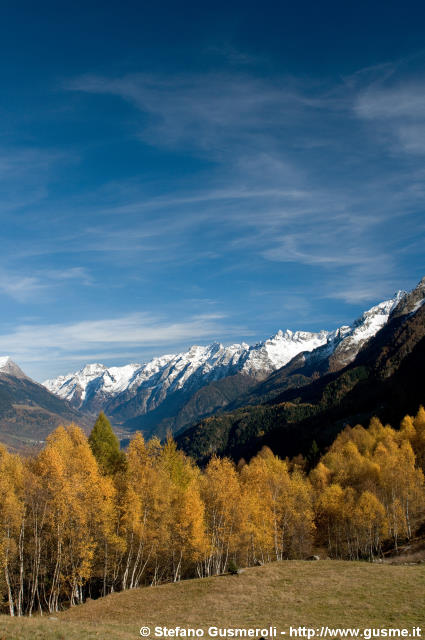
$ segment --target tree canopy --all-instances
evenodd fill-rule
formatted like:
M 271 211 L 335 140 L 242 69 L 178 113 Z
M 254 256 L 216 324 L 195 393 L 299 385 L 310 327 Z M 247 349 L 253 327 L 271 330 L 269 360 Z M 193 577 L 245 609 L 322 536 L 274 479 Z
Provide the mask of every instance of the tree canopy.
M 98 417 L 91 432 L 88 440 L 92 451 L 99 465 L 101 472 L 105 475 L 113 475 L 119 471 L 125 462 L 125 457 L 120 450 L 119 440 L 114 433 L 110 421 L 102 411 Z

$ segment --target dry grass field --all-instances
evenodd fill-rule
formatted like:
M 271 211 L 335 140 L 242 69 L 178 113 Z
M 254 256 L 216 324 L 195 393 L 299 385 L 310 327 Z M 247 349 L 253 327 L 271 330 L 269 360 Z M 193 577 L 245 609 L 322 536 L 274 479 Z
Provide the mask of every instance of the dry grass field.
M 5 616 L 0 617 L 0 640 L 38 639 L 42 640 L 119 639 L 138 638 L 140 626 L 196 627 L 207 630 L 209 626 L 228 627 L 266 627 L 273 625 L 280 631 L 288 631 L 290 626 L 367 627 L 402 627 L 425 626 L 425 565 L 396 565 L 324 560 L 318 562 L 290 561 L 247 569 L 238 576 L 223 576 L 146 588 L 114 594 L 58 614 L 52 618 L 12 619 Z

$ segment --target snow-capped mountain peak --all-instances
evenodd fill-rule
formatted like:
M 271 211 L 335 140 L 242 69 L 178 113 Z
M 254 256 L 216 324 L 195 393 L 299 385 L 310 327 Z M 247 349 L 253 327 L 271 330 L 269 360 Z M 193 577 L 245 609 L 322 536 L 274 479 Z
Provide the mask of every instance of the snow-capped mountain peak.
M 279 330 L 275 335 L 253 346 L 248 348 L 245 360 L 241 370 L 245 373 L 257 376 L 270 373 L 286 364 L 300 352 L 311 351 L 326 343 L 329 335 L 329 331 L 322 331 L 315 333 L 300 331 L 294 332 L 288 329 L 285 331 Z
M 128 396 L 136 393 L 141 389 L 145 389 L 146 409 L 156 407 L 168 393 L 180 390 L 194 390 L 212 381 L 240 372 L 260 379 L 287 363 L 300 351 L 311 351 L 327 341 L 329 332 L 325 331 L 314 333 L 299 331 L 294 332 L 288 329 L 284 332 L 280 330 L 273 336 L 252 346 L 245 343 L 236 343 L 228 346 L 215 342 L 207 346 L 193 345 L 185 352 L 177 354 L 169 354 L 155 358 L 144 364 L 131 364 L 119 367 L 108 367 L 98 363 L 88 364 L 79 371 L 44 382 L 44 386 L 57 395 L 70 401 L 78 408 L 93 405 L 93 410 L 97 410 L 100 403 L 123 394 Z
M 157 357 L 144 364 L 134 363 L 116 367 L 107 367 L 100 363 L 88 364 L 79 371 L 42 383 L 53 393 L 68 400 L 76 407 L 95 412 L 101 409 L 112 411 L 119 407 L 132 405 L 126 415 L 143 415 L 155 409 L 174 394 L 179 393 L 181 397 L 189 397 L 208 384 L 238 373 L 248 376 L 253 380 L 261 380 L 288 363 L 299 354 L 318 361 L 332 357 L 332 368 L 340 368 L 353 360 L 363 345 L 385 325 L 392 310 L 400 303 L 405 293 L 399 292 L 391 299 L 383 302 L 366 311 L 350 326 L 344 325 L 333 331 L 324 330 L 317 332 L 282 330 L 263 341 L 251 346 L 245 343 L 237 343 L 225 346 L 217 341 L 207 346 L 193 345 L 185 352 Z
M 68 374 L 51 380 L 46 380 L 43 384 L 47 389 L 62 398 L 69 400 L 75 405 L 80 406 L 84 403 L 87 394 L 90 389 L 96 388 L 96 390 L 103 389 L 105 393 L 112 393 L 114 394 L 127 388 L 135 372 L 140 368 L 140 364 L 131 364 L 120 367 L 111 367 L 108 369 L 104 364 L 97 363 L 87 365 L 77 372 Z
M 392 311 L 397 307 L 399 303 L 407 294 L 403 291 L 398 291 L 392 298 L 375 305 L 366 311 L 349 326 L 344 325 L 330 334 L 327 346 L 328 347 L 316 355 L 326 357 L 332 356 L 331 367 L 332 370 L 340 369 L 353 361 L 362 347 L 386 324 Z
M 0 358 L 0 369 L 2 369 L 7 366 L 7 364 L 11 362 L 11 360 L 10 356 L 3 356 L 1 357 Z
M 17 364 L 8 356 L 2 356 L 0 359 L 0 374 L 12 376 L 16 378 L 27 378 L 27 377 Z

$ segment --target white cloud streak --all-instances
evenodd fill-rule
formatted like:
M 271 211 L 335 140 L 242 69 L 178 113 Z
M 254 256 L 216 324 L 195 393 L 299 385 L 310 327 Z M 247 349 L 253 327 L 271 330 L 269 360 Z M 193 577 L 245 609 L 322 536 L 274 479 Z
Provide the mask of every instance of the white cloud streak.
M 253 258 L 273 263 L 304 265 L 323 274 L 323 295 L 354 303 L 379 299 L 397 271 L 397 260 L 385 238 L 391 236 L 388 220 L 410 238 L 415 227 L 406 214 L 424 201 L 425 193 L 408 172 L 380 173 L 379 161 L 371 168 L 362 169 L 373 142 L 379 160 L 390 142 L 413 155 L 425 151 L 425 90 L 417 85 L 386 87 L 378 77 L 392 78 L 392 69 L 376 67 L 332 88 L 284 79 L 261 79 L 241 73 L 164 77 L 136 74 L 115 78 L 96 76 L 78 78 L 66 85 L 67 91 L 118 97 L 135 108 L 130 119 L 133 137 L 147 144 L 204 157 L 209 162 L 208 170 L 182 180 L 157 182 L 153 190 L 137 179 L 107 184 L 62 206 L 58 214 L 65 221 L 55 234 L 39 237 L 34 247 L 30 241 L 16 253 L 17 258 L 48 261 L 49 255 L 65 254 L 71 268 L 31 271 L 6 269 L 0 283 L 0 291 L 22 303 L 71 284 L 90 286 L 96 281 L 93 271 L 104 261 L 122 268 L 117 278 L 143 272 L 148 265 L 156 278 L 155 268 L 178 267 L 194 261 L 210 262 L 214 272 L 223 256 L 231 263 L 225 268 L 243 271 Z M 132 349 L 226 336 L 230 332 L 219 316 L 205 316 L 171 324 L 139 313 L 99 322 L 90 321 L 66 325 L 22 325 L 0 340 L 0 346 L 6 354 L 11 348 L 19 361 L 70 360 L 77 354 L 118 353 L 130 353 Z M 35 184 L 29 177 L 33 166 L 43 189 L 47 189 L 54 154 L 41 154 L 7 157 L 0 153 L 0 164 L 13 185 L 26 180 L 28 198 L 36 197 Z M 383 142 L 368 132 L 363 140 L 364 129 L 379 126 Z
M 52 269 L 36 270 L 29 275 L 21 274 L 10 270 L 0 269 L 0 292 L 20 303 L 24 304 L 40 297 L 48 296 L 49 292 L 53 291 L 59 286 L 63 286 L 64 282 L 76 281 L 81 285 L 87 286 L 93 283 L 92 279 L 85 267 L 72 267 L 67 269 Z
M 222 337 L 240 334 L 243 330 L 239 327 L 228 328 L 224 322 L 225 316 L 218 313 L 196 315 L 181 321 L 172 322 L 143 313 L 135 313 L 117 317 L 98 320 L 89 320 L 66 324 L 22 324 L 15 329 L 7 333 L 0 334 L 0 354 L 9 355 L 21 365 L 37 365 L 45 371 L 47 364 L 50 368 L 49 376 L 53 367 L 57 368 L 59 362 L 62 373 L 65 362 L 79 360 L 82 366 L 101 352 L 104 357 L 114 360 L 121 359 L 133 353 L 131 358 L 134 362 L 135 353 L 139 356 L 147 349 L 154 347 L 160 349 L 160 353 L 167 349 L 174 349 L 178 345 L 189 345 L 198 340 L 205 342 Z
M 140 124 L 138 134 L 142 139 L 160 146 L 190 145 L 201 150 L 228 155 L 241 145 L 254 149 L 269 148 L 271 136 L 277 127 L 293 126 L 294 121 L 304 117 L 305 110 L 322 108 L 325 103 L 321 98 L 309 96 L 291 85 L 288 80 L 280 80 L 274 84 L 247 75 L 219 74 L 166 77 L 151 76 L 146 74 L 134 74 L 116 78 L 110 78 L 98 76 L 84 76 L 67 83 L 64 87 L 70 91 L 119 96 L 150 117 L 148 126 Z
M 425 87 L 423 83 L 409 83 L 400 83 L 394 86 L 375 86 L 360 92 L 354 106 L 355 112 L 359 118 L 372 122 L 379 127 L 386 137 L 390 146 L 394 149 L 410 154 L 425 154 Z

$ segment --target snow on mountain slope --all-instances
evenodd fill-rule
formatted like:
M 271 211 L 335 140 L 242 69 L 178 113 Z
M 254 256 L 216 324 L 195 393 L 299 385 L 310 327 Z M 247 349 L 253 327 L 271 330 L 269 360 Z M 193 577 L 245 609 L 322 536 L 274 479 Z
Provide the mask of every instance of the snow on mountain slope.
M 87 365 L 77 373 L 60 376 L 53 380 L 47 380 L 43 383 L 45 387 L 58 396 L 73 402 L 73 404 L 83 404 L 90 390 L 102 388 L 106 394 L 115 394 L 126 389 L 130 383 L 131 379 L 136 371 L 141 367 L 137 364 L 131 364 L 120 367 L 114 367 L 108 368 L 101 364 L 96 363 Z
M 9 356 L 2 356 L 4 357 L 0 357 L 0 369 L 2 369 L 6 367 L 6 366 L 10 361 L 11 360 Z
M 402 299 L 407 295 L 405 291 L 398 291 L 393 298 L 378 304 L 363 313 L 353 324 L 351 329 L 335 347 L 332 356 L 331 369 L 334 370 L 344 367 L 354 360 L 357 354 L 366 342 L 372 337 L 386 324 L 391 313 L 397 306 Z
M 174 355 L 165 355 L 142 365 L 136 364 L 108 368 L 101 364 L 89 364 L 79 371 L 44 382 L 45 387 L 60 397 L 69 400 L 75 407 L 89 407 L 95 397 L 104 401 L 116 397 L 125 392 L 127 397 L 141 388 L 149 389 L 145 410 L 153 408 L 169 393 L 179 390 L 195 390 L 214 380 L 242 371 L 248 375 L 261 378 L 285 364 L 301 351 L 309 351 L 326 342 L 329 333 L 323 330 L 319 333 L 299 332 L 294 333 L 288 330 L 284 334 L 281 330 L 274 337 L 252 346 L 245 343 L 226 346 L 216 343 L 206 346 L 193 345 L 187 352 Z M 97 410 L 99 402 L 92 407 Z
M 298 353 L 306 351 L 310 352 L 327 343 L 330 335 L 329 331 L 322 331 L 318 333 L 314 333 L 299 331 L 293 332 L 290 330 L 283 331 L 279 330 L 276 335 L 250 348 L 241 371 L 250 375 L 260 375 L 261 377 L 283 366 L 295 357 Z
M 325 330 L 315 333 L 301 331 L 279 330 L 274 336 L 253 346 L 244 343 L 227 346 L 217 343 L 206 346 L 193 345 L 187 352 L 161 356 L 145 364 L 131 364 L 120 367 L 106 367 L 101 364 L 91 364 L 76 372 L 43 383 L 47 389 L 62 398 L 69 400 L 75 407 L 94 412 L 101 409 L 114 410 L 121 405 L 131 403 L 131 411 L 140 416 L 156 408 L 167 398 L 179 391 L 189 394 L 214 381 L 240 372 L 259 380 L 285 365 L 300 353 L 320 358 L 332 356 L 339 366 L 344 366 L 353 360 L 364 343 L 386 324 L 389 315 L 405 294 L 399 291 L 396 296 L 369 309 L 351 326 L 344 326 L 331 332 Z
M 16 378 L 25 378 L 27 377 L 24 373 L 14 361 L 8 356 L 0 357 L 0 374 L 12 376 Z

